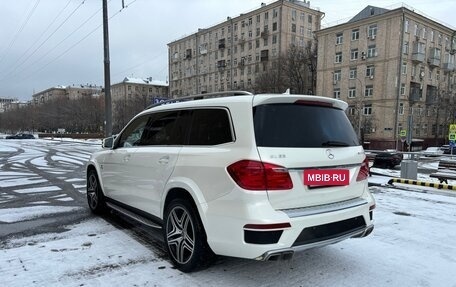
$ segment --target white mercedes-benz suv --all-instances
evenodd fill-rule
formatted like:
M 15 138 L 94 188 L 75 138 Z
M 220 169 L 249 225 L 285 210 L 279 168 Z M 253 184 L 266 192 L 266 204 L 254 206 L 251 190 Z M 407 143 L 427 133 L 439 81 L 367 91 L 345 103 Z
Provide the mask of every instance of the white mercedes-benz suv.
M 345 113 L 346 102 L 324 97 L 282 94 L 267 94 L 255 95 L 245 92 L 227 92 L 201 95 L 151 107 L 134 117 L 114 140 L 110 137 L 103 142 L 104 149 L 93 154 L 87 166 L 87 196 L 90 209 L 95 213 L 101 213 L 110 208 L 152 227 L 162 229 L 165 244 L 173 264 L 182 271 L 187 272 L 198 269 L 210 262 L 214 255 L 221 255 L 263 260 L 290 259 L 295 251 L 332 244 L 348 238 L 368 236 L 373 229 L 373 210 L 376 204 L 367 186 L 369 166 L 363 149 Z

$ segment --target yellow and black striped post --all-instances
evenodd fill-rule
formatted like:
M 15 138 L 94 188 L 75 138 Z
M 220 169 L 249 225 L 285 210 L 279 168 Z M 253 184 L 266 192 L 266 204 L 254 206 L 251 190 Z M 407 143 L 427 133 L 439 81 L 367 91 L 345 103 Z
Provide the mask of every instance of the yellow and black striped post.
M 435 183 L 420 181 L 407 179 L 397 178 L 393 178 L 388 181 L 388 184 L 392 185 L 394 183 L 408 184 L 434 188 L 441 189 L 456 191 L 456 186 L 445 184 L 439 183 Z

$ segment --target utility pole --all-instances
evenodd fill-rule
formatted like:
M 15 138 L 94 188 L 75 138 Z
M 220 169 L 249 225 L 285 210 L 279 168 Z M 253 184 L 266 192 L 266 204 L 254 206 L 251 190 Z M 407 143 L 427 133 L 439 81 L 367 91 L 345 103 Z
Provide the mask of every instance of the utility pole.
M 105 102 L 105 137 L 110 137 L 112 134 L 112 105 L 111 101 L 110 78 L 110 69 L 109 48 L 108 19 L 107 0 L 103 0 L 103 28 L 104 50 L 104 80 Z

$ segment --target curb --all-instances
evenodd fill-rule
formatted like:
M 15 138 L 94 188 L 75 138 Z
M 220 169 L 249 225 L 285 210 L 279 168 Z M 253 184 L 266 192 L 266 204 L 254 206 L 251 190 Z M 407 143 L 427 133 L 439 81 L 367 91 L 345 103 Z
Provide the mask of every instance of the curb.
M 397 178 L 393 178 L 388 181 L 388 184 L 392 185 L 394 183 L 408 184 L 422 186 L 435 188 L 440 189 L 445 189 L 449 190 L 456 191 L 456 186 L 445 184 L 437 183 L 433 183 L 421 181 L 407 179 Z

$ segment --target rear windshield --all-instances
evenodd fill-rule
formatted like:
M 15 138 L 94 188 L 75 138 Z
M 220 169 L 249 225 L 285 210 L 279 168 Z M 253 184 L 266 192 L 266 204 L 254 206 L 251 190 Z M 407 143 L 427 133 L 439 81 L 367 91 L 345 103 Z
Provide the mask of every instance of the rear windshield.
M 266 147 L 286 147 L 309 148 L 331 147 L 358 146 L 359 142 L 357 137 L 346 115 L 343 110 L 330 107 L 298 104 L 270 104 L 253 107 L 255 135 L 257 146 Z

